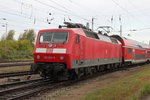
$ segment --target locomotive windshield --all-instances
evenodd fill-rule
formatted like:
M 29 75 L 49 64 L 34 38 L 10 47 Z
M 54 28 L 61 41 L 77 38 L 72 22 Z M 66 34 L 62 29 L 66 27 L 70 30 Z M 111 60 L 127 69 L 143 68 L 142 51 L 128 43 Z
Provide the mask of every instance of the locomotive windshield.
M 41 32 L 40 35 L 40 43 L 66 43 L 67 41 L 68 36 L 68 32 Z

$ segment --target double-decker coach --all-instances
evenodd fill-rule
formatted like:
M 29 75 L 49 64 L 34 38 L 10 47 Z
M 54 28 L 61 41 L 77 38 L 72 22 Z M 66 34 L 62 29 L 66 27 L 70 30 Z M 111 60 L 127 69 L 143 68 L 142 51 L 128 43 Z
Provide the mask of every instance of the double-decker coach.
M 122 44 L 122 48 L 123 62 L 125 64 L 129 64 L 142 63 L 147 62 L 147 53 L 148 55 L 147 49 L 147 45 L 146 45 L 143 43 L 130 39 L 123 37 L 121 37 L 117 35 L 113 35 L 112 37 L 114 37 L 119 40 Z

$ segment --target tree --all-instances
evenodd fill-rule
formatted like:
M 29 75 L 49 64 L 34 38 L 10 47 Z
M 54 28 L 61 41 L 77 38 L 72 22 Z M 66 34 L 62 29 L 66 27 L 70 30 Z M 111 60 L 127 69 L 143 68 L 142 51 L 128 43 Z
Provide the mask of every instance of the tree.
M 14 40 L 15 31 L 14 30 L 10 30 L 7 35 L 6 38 L 6 40 Z
M 7 35 L 6 37 L 6 34 L 3 35 L 0 42 L 0 60 L 11 60 L 26 59 L 32 59 L 33 57 L 33 53 L 34 47 L 32 42 L 34 41 L 35 35 L 34 30 L 28 30 L 24 32 L 24 33 L 20 35 L 19 40 L 14 40 L 14 36 L 15 32 L 14 30 L 10 30 Z
M 31 30 L 27 30 L 22 34 L 20 35 L 18 40 L 29 40 L 31 44 L 32 43 L 35 41 L 35 33 L 33 29 L 29 29 Z
M 27 35 L 27 40 L 29 40 L 32 44 L 35 40 L 35 33 L 33 29 L 32 30 L 28 30 Z
M 27 35 L 25 31 L 22 35 L 21 33 L 18 40 L 27 40 Z
M 5 34 L 3 34 L 1 38 L 1 41 L 4 41 L 5 39 Z

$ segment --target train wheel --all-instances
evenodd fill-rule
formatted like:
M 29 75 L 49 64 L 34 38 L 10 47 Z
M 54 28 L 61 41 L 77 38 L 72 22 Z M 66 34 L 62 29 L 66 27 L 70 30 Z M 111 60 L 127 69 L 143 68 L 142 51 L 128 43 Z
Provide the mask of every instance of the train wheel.
M 33 73 L 38 73 L 38 65 L 36 64 L 31 64 L 30 71 L 35 72 Z
M 69 75 L 69 80 L 73 80 L 77 79 L 77 75 L 75 71 L 76 70 L 70 70 L 68 71 Z
M 44 71 L 41 72 L 40 70 L 39 74 L 42 78 L 47 79 L 47 76 Z
M 75 69 L 76 75 L 77 75 L 77 79 L 79 79 L 85 75 L 85 71 L 84 68 L 78 68 L 80 69 Z

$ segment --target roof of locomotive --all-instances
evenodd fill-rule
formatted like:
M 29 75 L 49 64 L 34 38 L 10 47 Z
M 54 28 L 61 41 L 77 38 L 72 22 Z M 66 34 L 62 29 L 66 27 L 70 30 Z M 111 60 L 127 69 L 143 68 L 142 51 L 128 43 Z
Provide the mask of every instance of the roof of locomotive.
M 64 31 L 73 32 L 80 35 L 91 38 L 104 41 L 112 43 L 115 43 L 120 44 L 120 41 L 116 41 L 118 40 L 114 38 L 103 34 L 99 34 L 93 31 L 81 28 L 60 28 L 56 29 L 44 29 L 39 31 L 39 34 L 41 32 L 56 31 Z M 92 34 L 89 34 L 90 33 Z
M 80 34 L 81 35 L 86 36 L 82 28 L 65 28 L 61 29 L 45 29 L 38 31 L 41 32 L 54 31 L 69 31 L 67 32 L 71 31 L 70 32 L 72 31 L 76 33 L 76 34 Z
M 147 47 L 149 46 L 144 43 L 139 42 L 135 40 L 129 39 L 125 37 L 122 37 L 118 35 L 114 35 L 111 37 L 114 37 L 118 39 L 123 45 L 124 46 L 134 47 L 139 48 L 149 48 Z
M 116 43 L 115 41 L 118 41 L 114 39 L 112 37 L 106 36 L 102 34 L 99 34 L 93 31 L 87 27 L 79 23 L 64 22 L 65 25 L 59 25 L 58 29 L 48 29 L 38 31 L 40 32 L 55 31 L 69 31 L 67 32 L 71 31 L 70 32 L 72 31 L 77 34 L 87 37 L 95 39 L 104 41 L 114 43 Z M 118 43 L 120 42 L 117 42 L 117 44 Z

